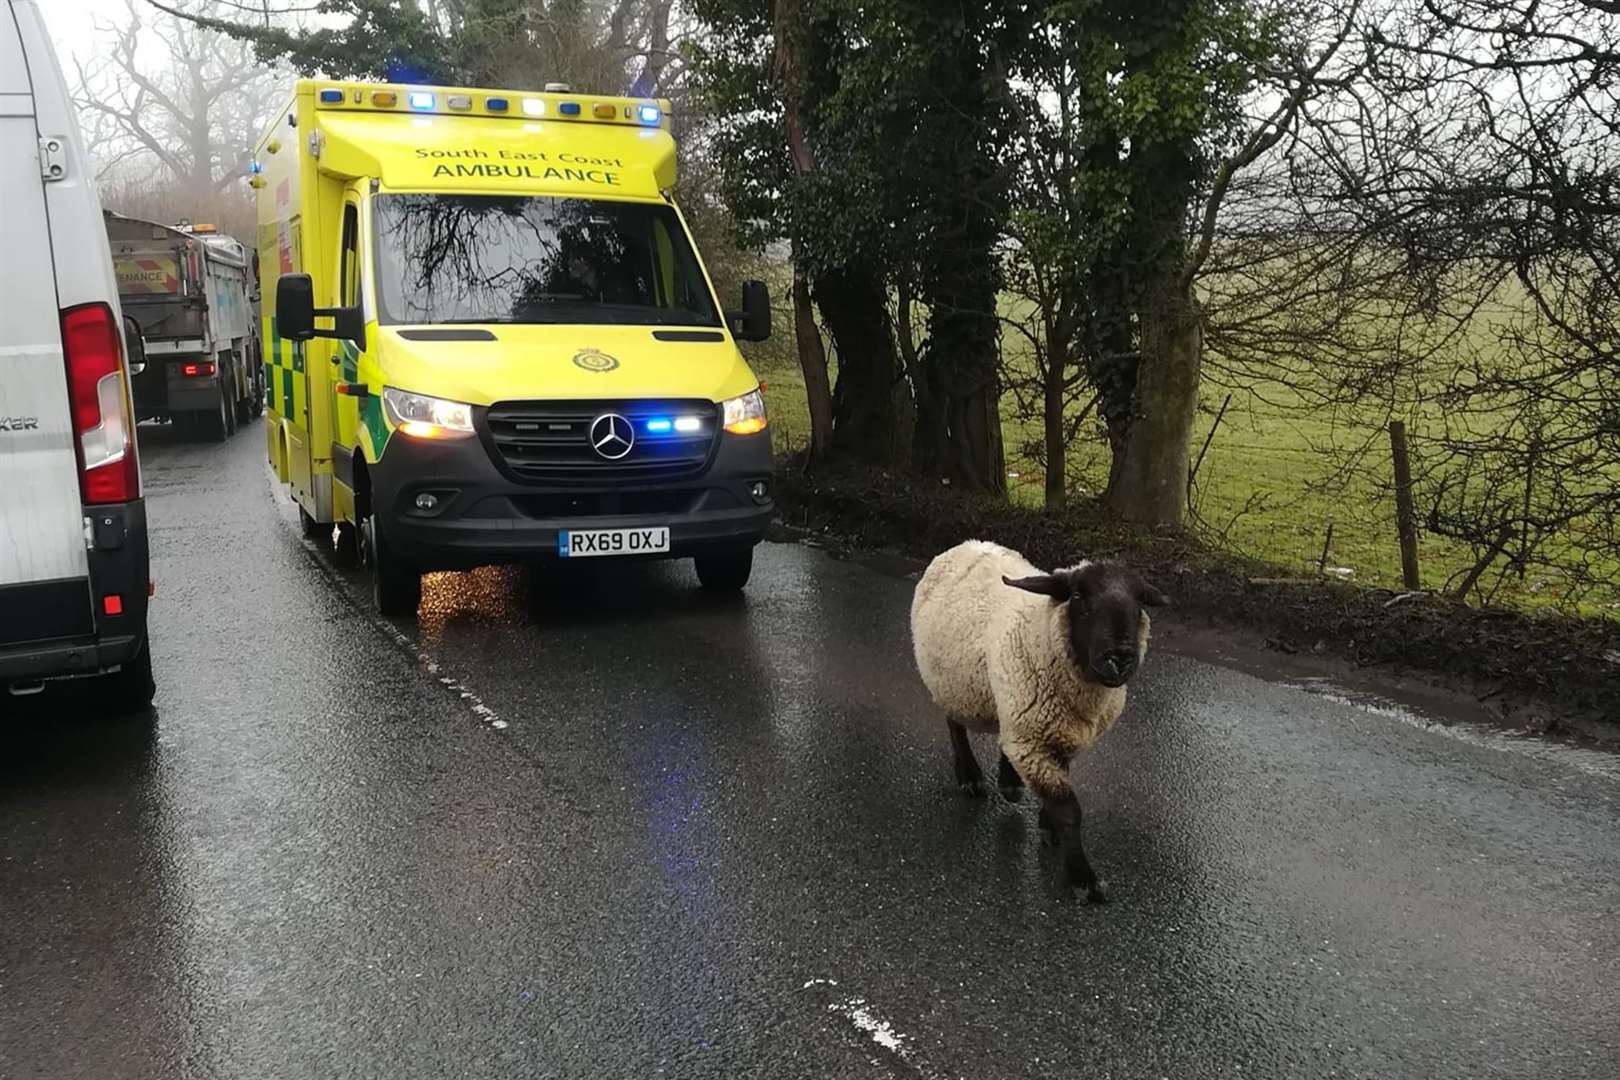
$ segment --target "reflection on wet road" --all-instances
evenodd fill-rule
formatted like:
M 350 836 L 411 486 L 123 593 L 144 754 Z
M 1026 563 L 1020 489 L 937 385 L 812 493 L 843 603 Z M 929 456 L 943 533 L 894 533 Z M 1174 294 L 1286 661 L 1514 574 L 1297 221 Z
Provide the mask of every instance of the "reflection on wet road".
M 143 428 L 155 567 L 156 714 L 146 721 L 92 721 L 60 690 L 11 708 L 0 765 L 0 1077 L 707 1076 L 1616 1076 L 1620 1063 L 1613 1007 L 1620 994 L 1620 784 L 1609 771 L 1426 730 L 1391 716 L 1163 651 L 1149 657 L 1121 724 L 1077 770 L 1093 858 L 1115 887 L 1116 903 L 1093 909 L 1063 896 L 1034 829 L 1034 806 L 962 800 L 951 781 L 947 740 L 911 668 L 905 618 L 912 583 L 793 544 L 763 547 L 746 598 L 701 595 L 686 565 L 598 566 L 588 578 L 501 568 L 430 578 L 416 624 L 369 615 L 360 577 L 317 557 L 266 480 L 257 424 L 223 447 L 179 445 Z

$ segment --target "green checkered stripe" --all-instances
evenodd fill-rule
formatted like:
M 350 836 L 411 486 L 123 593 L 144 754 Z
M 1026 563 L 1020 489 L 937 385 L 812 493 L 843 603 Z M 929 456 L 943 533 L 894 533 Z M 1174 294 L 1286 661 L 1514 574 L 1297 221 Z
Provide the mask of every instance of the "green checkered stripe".
M 305 343 L 284 340 L 280 335 L 275 317 L 271 315 L 266 321 L 266 337 L 270 343 L 265 363 L 266 369 L 267 407 L 276 414 L 295 421 L 302 421 L 308 404 L 303 399 L 305 360 Z
M 380 395 L 381 387 L 372 387 L 372 393 L 360 401 L 358 417 L 360 425 L 369 437 L 373 460 L 379 459 L 390 435 L 383 416 Z M 360 350 L 352 341 L 342 341 L 340 349 L 341 378 L 345 381 L 359 381 Z

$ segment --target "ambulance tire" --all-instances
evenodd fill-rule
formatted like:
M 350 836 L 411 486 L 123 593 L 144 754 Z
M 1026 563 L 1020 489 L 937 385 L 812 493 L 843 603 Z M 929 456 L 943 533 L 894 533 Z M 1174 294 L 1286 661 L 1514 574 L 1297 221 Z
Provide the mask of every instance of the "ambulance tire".
M 749 547 L 694 557 L 694 566 L 701 585 L 706 590 L 716 592 L 735 592 L 743 589 L 750 578 L 753 558 L 753 548 Z
M 96 706 L 108 712 L 121 715 L 143 711 L 149 707 L 155 694 L 155 687 L 148 641 L 142 641 L 139 653 L 115 672 L 100 676 L 93 681 L 92 695 Z
M 374 601 L 379 614 L 386 616 L 414 616 L 420 603 L 421 595 L 421 573 L 403 564 L 388 543 L 385 532 L 379 528 L 375 513 L 364 518 L 362 526 L 362 549 L 372 577 Z

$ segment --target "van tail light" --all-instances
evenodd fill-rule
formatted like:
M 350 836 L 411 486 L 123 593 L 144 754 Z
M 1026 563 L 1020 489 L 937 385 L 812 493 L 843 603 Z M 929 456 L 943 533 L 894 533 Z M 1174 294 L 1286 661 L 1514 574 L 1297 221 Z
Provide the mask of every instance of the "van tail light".
M 62 310 L 61 319 L 62 336 L 80 463 L 82 496 L 85 504 L 124 503 L 139 497 L 139 473 L 131 408 L 123 363 L 120 329 L 109 304 L 93 303 Z

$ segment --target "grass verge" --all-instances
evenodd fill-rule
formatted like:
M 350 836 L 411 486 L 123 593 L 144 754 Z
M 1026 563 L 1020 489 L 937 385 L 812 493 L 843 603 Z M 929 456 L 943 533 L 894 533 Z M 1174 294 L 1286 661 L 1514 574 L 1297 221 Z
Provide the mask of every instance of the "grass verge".
M 1185 535 L 1146 535 L 1111 521 L 1094 500 L 1051 513 L 872 469 L 841 467 L 807 476 L 785 458 L 778 472 L 777 493 L 784 524 L 830 536 L 845 545 L 928 558 L 967 538 L 990 539 L 1021 551 L 1038 566 L 1061 566 L 1082 558 L 1126 558 L 1172 596 L 1180 617 L 1262 632 L 1275 649 L 1337 655 L 1360 665 L 1439 674 L 1465 680 L 1504 707 L 1537 701 L 1591 719 L 1620 725 L 1620 628 L 1612 620 L 1469 606 L 1428 594 L 1406 596 L 1387 589 L 1332 581 L 1298 580 L 1298 571 L 1210 548 Z

